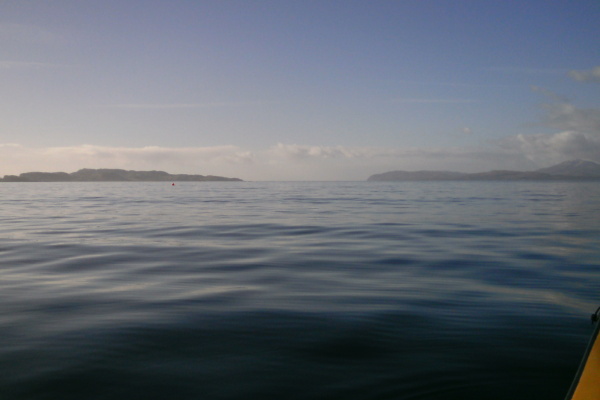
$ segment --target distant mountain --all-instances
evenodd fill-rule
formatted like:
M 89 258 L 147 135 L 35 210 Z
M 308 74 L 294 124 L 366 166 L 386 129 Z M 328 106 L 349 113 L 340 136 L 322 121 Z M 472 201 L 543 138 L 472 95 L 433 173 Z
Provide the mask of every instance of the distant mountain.
M 572 160 L 561 163 L 551 167 L 539 169 L 534 171 L 514 171 L 506 170 L 492 171 L 477 173 L 464 173 L 445 171 L 392 171 L 370 176 L 367 181 L 423 181 L 458 180 L 464 181 L 471 180 L 600 180 L 600 164 L 591 161 L 577 160 Z
M 537 170 L 537 172 L 551 174 L 549 175 L 571 176 L 575 176 L 579 177 L 584 176 L 600 176 L 600 164 L 594 162 L 581 160 L 570 160 L 550 167 Z
M 6 175 L 0 181 L 7 182 L 102 182 L 125 181 L 241 181 L 241 179 L 216 176 L 211 176 L 179 174 L 172 174 L 162 171 L 137 171 L 117 169 L 82 169 L 74 173 L 56 172 L 31 172 L 23 173 L 18 176 L 14 175 Z

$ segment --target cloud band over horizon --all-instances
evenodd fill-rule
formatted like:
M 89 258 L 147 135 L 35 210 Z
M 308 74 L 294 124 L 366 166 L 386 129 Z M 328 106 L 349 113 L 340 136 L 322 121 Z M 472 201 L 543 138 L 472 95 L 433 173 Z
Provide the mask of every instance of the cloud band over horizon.
M 187 173 L 233 177 L 249 180 L 363 180 L 372 174 L 395 170 L 453 170 L 465 172 L 481 172 L 482 162 L 489 166 L 484 170 L 501 169 L 516 169 L 529 170 L 547 166 L 567 159 L 580 158 L 600 162 L 600 141 L 582 133 L 566 131 L 551 135 L 515 135 L 490 147 L 454 148 L 412 148 L 408 149 L 373 147 L 317 146 L 278 143 L 265 149 L 246 149 L 235 146 L 224 146 L 181 148 L 171 148 L 155 146 L 139 147 L 114 147 L 87 145 L 60 147 L 32 148 L 14 144 L 0 144 L 0 156 L 11 165 L 10 169 L 0 171 L 0 175 L 17 175 L 24 172 L 73 172 L 82 168 L 117 168 L 131 170 L 164 170 L 170 173 Z
M 58 147 L 29 147 L 14 143 L 0 144 L 0 154 L 6 166 L 0 175 L 14 175 L 33 171 L 54 172 L 59 171 L 72 172 L 82 168 L 116 168 L 138 170 L 164 170 L 171 173 L 187 173 L 233 177 L 249 180 L 363 180 L 372 174 L 395 170 L 453 170 L 463 172 L 479 172 L 496 169 L 511 169 L 530 170 L 548 166 L 571 159 L 582 159 L 600 162 L 600 109 L 578 107 L 550 91 L 534 86 L 533 90 L 543 93 L 549 101 L 542 106 L 546 113 L 541 125 L 553 129 L 554 133 L 512 134 L 484 145 L 433 147 L 330 146 L 278 143 L 264 148 L 252 148 L 232 145 L 197 147 L 144 146 L 140 147 L 101 146 L 89 144 Z M 598 67 L 573 77 L 591 83 Z M 473 129 L 465 126 L 462 132 L 472 137 Z M 177 106 L 202 107 L 202 104 L 181 104 Z M 138 105 L 142 107 L 162 107 L 165 105 Z

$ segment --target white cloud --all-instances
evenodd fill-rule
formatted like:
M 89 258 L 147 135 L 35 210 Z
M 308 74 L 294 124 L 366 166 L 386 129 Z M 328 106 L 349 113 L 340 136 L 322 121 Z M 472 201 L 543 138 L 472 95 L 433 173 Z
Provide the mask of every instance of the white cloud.
M 3 161 L 4 169 L 3 174 L 16 174 L 33 170 L 44 171 L 59 171 L 72 172 L 81 168 L 108 168 L 141 169 L 149 170 L 156 169 L 167 169 L 171 172 L 186 172 L 217 175 L 221 169 L 223 174 L 236 171 L 233 167 L 252 162 L 252 153 L 233 146 L 221 146 L 198 148 L 180 148 L 146 147 L 132 148 L 85 145 L 61 147 L 33 148 L 13 144 L 0 145 L 0 157 Z
M 520 154 L 541 166 L 545 166 L 571 159 L 585 159 L 600 162 L 600 109 L 586 108 L 579 108 L 569 102 L 564 98 L 542 88 L 532 88 L 549 97 L 553 101 L 543 106 L 547 113 L 543 122 L 547 126 L 559 130 L 559 132 L 548 134 L 518 135 L 508 137 L 500 143 L 505 150 Z
M 590 70 L 573 70 L 569 72 L 569 76 L 578 81 L 585 82 L 593 82 L 600 83 L 600 65 Z
M 571 159 L 585 159 L 600 162 L 600 138 L 585 133 L 574 131 L 564 131 L 559 133 L 551 134 L 517 135 L 507 138 L 503 143 L 505 148 L 521 154 L 536 164 L 542 166 L 547 166 Z
M 525 159 L 506 151 L 494 152 L 482 149 L 440 148 L 435 149 L 331 146 L 314 146 L 280 143 L 264 149 L 246 149 L 234 146 L 183 148 L 145 147 L 133 148 L 84 145 L 63 147 L 33 148 L 12 144 L 0 145 L 0 158 L 4 167 L 0 174 L 6 175 L 32 171 L 57 171 L 72 172 L 82 168 L 117 168 L 139 170 L 162 170 L 172 173 L 191 173 L 237 177 L 246 180 L 362 180 L 375 173 L 398 169 L 449 169 L 470 171 L 519 165 L 523 168 L 529 167 Z

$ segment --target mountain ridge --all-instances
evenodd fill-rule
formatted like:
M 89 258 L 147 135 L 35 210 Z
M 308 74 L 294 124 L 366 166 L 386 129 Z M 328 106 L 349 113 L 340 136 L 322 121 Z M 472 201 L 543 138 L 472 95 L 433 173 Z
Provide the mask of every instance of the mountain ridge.
M 92 169 L 84 168 L 72 173 L 60 172 L 28 172 L 17 175 L 5 175 L 0 182 L 104 182 L 165 181 L 243 181 L 238 178 L 230 178 L 218 176 L 208 175 L 171 174 L 163 171 L 141 171 L 117 169 Z
M 473 173 L 466 173 L 447 171 L 392 171 L 371 175 L 366 181 L 425 181 L 458 180 L 464 181 L 473 180 L 600 180 L 600 164 L 591 161 L 579 160 L 566 161 L 553 166 L 532 171 L 493 170 L 493 171 Z

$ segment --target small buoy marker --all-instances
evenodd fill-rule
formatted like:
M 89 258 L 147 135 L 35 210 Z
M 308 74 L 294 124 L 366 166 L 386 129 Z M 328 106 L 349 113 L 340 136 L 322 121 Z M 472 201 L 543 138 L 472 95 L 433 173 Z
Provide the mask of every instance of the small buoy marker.
M 175 186 L 175 183 L 172 183 L 172 186 Z

